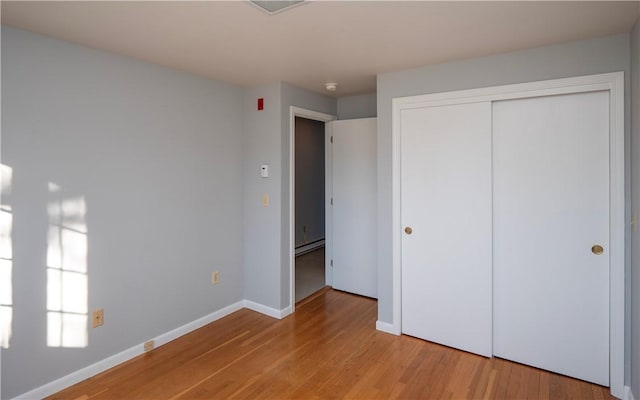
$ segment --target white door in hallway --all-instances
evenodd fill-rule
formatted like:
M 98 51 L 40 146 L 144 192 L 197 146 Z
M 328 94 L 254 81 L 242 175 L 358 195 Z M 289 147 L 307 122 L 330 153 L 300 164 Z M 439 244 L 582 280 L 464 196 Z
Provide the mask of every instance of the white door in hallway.
M 376 170 L 377 160 L 376 146 L 377 118 L 359 119 L 335 121 L 331 123 L 333 139 L 332 150 L 333 158 L 332 162 L 333 230 L 333 288 L 369 297 L 377 298 L 377 292 L 376 213 L 377 179 Z
M 492 259 L 491 228 L 491 102 L 475 103 L 401 110 L 401 218 L 403 231 L 401 244 L 402 264 L 402 329 L 403 333 L 489 357 L 491 356 L 492 281 L 491 274 Z
M 500 357 L 607 386 L 609 379 L 609 92 L 593 92 L 503 101 L 493 103 L 493 256 L 494 295 L 493 338 L 494 354 Z

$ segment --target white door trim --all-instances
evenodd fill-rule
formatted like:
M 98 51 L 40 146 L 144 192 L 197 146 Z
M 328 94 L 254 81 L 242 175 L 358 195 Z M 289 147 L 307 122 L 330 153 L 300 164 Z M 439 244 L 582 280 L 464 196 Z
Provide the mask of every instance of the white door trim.
M 624 394 L 624 271 L 625 255 L 624 150 L 624 72 L 617 72 L 595 75 L 467 90 L 398 98 L 392 99 L 392 251 L 393 259 L 392 270 L 393 312 L 392 333 L 401 334 L 401 238 L 400 201 L 400 115 L 403 110 L 414 108 L 473 102 L 493 101 L 605 90 L 610 92 L 610 257 L 610 389 L 613 396 L 622 398 Z
M 326 248 L 325 265 L 325 270 L 329 270 L 330 248 L 329 247 L 332 242 L 332 232 L 327 228 L 327 224 L 331 222 L 330 205 L 326 200 L 331 187 L 331 171 L 330 154 L 331 148 L 327 144 L 331 135 L 331 124 L 326 123 L 338 119 L 335 116 L 293 106 L 290 106 L 290 112 L 289 153 L 289 250 L 288 254 L 289 272 L 290 283 L 289 290 L 290 305 L 291 313 L 295 312 L 295 117 L 300 117 L 312 120 L 320 121 L 325 123 L 325 244 Z

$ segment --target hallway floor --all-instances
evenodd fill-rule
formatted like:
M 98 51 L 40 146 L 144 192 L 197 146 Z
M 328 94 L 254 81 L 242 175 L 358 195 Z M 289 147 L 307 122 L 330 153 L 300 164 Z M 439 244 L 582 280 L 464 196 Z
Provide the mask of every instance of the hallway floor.
M 295 257 L 295 302 L 302 300 L 325 286 L 325 248 L 323 247 L 302 255 Z

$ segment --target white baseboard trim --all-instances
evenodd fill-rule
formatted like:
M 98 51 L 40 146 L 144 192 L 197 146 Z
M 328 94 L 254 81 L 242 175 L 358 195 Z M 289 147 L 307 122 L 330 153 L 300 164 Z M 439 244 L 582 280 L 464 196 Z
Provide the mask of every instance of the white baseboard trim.
M 301 246 L 295 249 L 295 254 L 296 256 L 313 251 L 314 250 L 325 246 L 325 241 L 326 240 L 323 239 L 316 241 L 307 245 Z
M 161 346 L 167 343 L 208 324 L 224 317 L 243 308 L 243 301 L 239 301 L 219 310 L 182 326 L 164 334 L 160 335 L 153 339 L 155 347 Z M 144 349 L 144 344 L 140 345 L 143 351 Z
M 56 393 L 68 387 L 80 382 L 127 361 L 144 353 L 144 343 L 140 343 L 114 355 L 44 385 L 15 397 L 15 399 L 41 399 Z M 239 301 L 203 317 L 163 334 L 151 339 L 153 340 L 156 348 L 165 344 L 196 329 L 206 325 L 243 308 L 245 301 Z
M 293 313 L 293 307 L 291 306 L 289 306 L 281 310 L 281 315 L 282 315 L 281 319 Z
M 399 335 L 402 333 L 398 331 L 394 328 L 393 324 L 391 324 L 384 322 L 378 320 L 377 322 L 376 320 L 376 330 L 395 335 Z
M 292 308 L 293 307 L 289 306 L 281 310 L 277 310 L 277 309 L 266 306 L 265 305 L 248 300 L 244 300 L 244 307 L 249 309 L 263 314 L 277 319 L 281 319 L 287 316 L 292 313 Z
M 107 358 L 46 384 L 30 391 L 17 396 L 13 399 L 41 399 L 49 396 L 75 384 L 98 374 L 110 368 L 114 367 L 144 353 L 143 344 L 139 344 Z
M 625 386 L 624 389 L 624 399 L 622 400 L 635 400 L 635 399 L 634 395 L 630 386 Z

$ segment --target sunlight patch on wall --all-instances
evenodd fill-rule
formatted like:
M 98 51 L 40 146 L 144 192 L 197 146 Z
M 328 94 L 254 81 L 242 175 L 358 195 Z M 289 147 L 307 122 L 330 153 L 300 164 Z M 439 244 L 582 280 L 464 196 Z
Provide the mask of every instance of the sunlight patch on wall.
M 64 198 L 61 187 L 54 183 L 49 183 L 49 198 L 48 209 L 49 223 L 47 257 L 47 346 L 52 347 L 86 347 L 88 343 L 87 325 L 88 321 L 88 290 L 87 257 L 88 253 L 86 217 L 86 203 L 83 196 Z
M 12 332 L 13 299 L 12 286 L 12 267 L 13 263 L 12 244 L 12 237 L 13 217 L 11 203 L 11 193 L 13 173 L 12 168 L 6 165 L 0 164 L 0 273 L 0 347 L 8 349 Z

